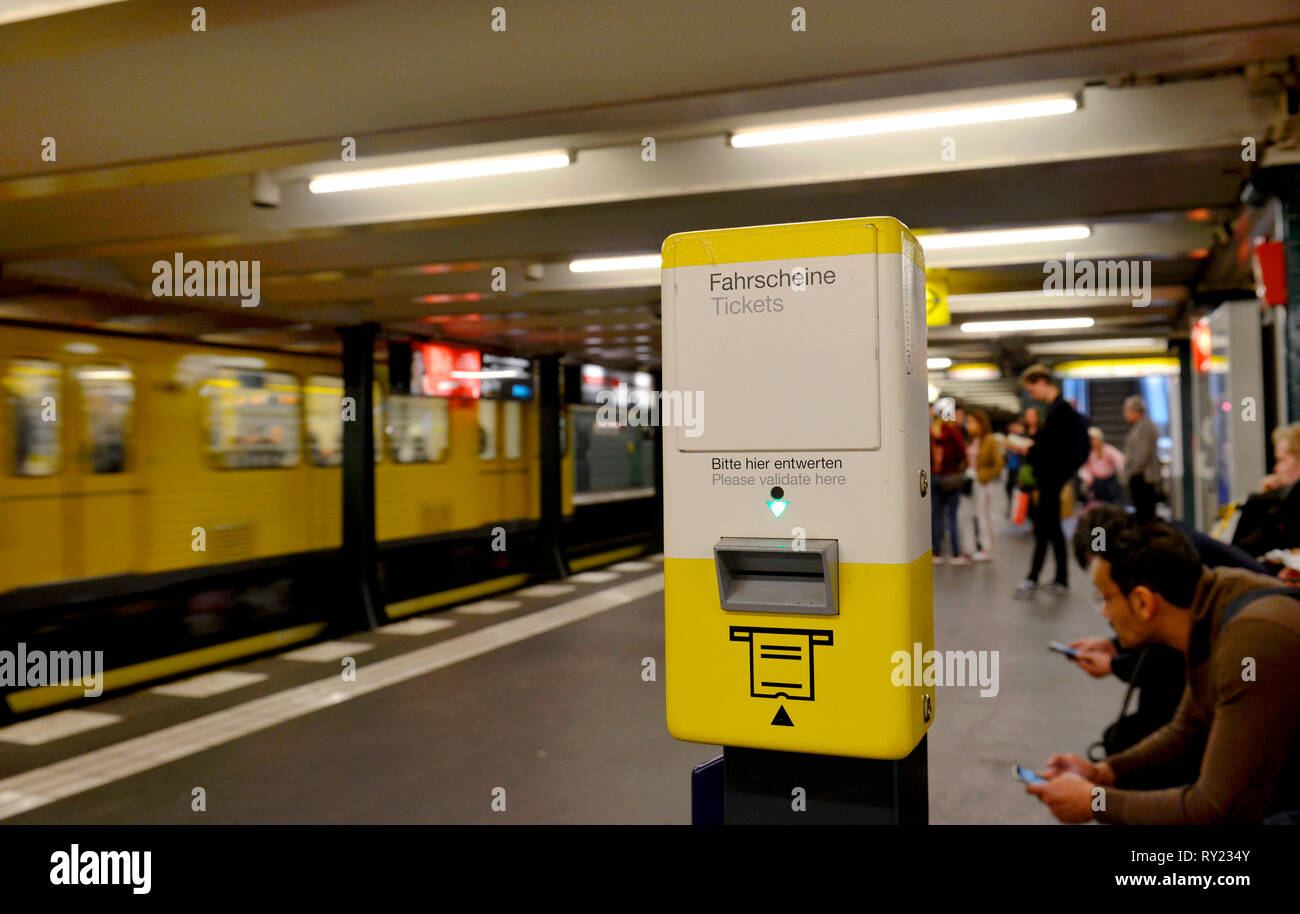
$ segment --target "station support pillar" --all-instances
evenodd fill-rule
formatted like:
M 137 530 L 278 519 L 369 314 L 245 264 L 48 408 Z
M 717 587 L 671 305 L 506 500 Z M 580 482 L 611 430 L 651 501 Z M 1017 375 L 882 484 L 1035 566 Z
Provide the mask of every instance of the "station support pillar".
M 1179 403 L 1180 427 L 1177 432 L 1183 457 L 1183 471 L 1181 479 L 1181 519 L 1199 528 L 1200 519 L 1196 517 L 1196 478 L 1193 469 L 1197 462 L 1194 435 L 1194 424 L 1195 370 L 1192 358 L 1191 343 L 1189 339 L 1175 339 L 1171 341 L 1179 362 Z
M 1257 188 L 1278 199 L 1282 207 L 1285 266 L 1288 301 L 1285 326 L 1287 415 L 1287 422 L 1300 422 L 1300 165 L 1282 165 L 1266 169 L 1251 181 Z
M 540 495 L 540 512 L 537 573 L 550 577 L 566 577 L 569 571 L 563 548 L 562 462 L 564 438 L 568 430 L 562 426 L 563 406 L 562 373 L 559 355 L 547 355 L 538 360 L 538 398 L 540 430 L 539 477 Z
M 378 579 L 375 518 L 374 349 L 379 327 L 375 324 L 367 323 L 340 329 L 343 345 L 344 403 L 342 489 L 342 561 L 346 595 L 342 615 L 345 622 L 376 628 L 385 618 Z

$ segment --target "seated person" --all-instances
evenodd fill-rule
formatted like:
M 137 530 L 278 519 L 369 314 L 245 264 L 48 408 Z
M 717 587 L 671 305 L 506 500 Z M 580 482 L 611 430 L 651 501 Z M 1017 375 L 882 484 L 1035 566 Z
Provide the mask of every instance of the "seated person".
M 1277 580 L 1235 568 L 1205 568 L 1188 540 L 1163 521 L 1142 525 L 1132 521 L 1113 528 L 1092 564 L 1093 583 L 1104 601 L 1102 609 L 1126 649 L 1152 643 L 1174 648 L 1188 656 L 1188 684 L 1173 720 L 1137 744 L 1096 764 L 1073 755 L 1052 755 L 1045 770 L 1046 783 L 1026 786 L 1063 822 L 1099 821 L 1120 824 L 1187 824 L 1260 823 L 1267 817 L 1300 809 L 1300 613 L 1300 598 L 1274 592 Z M 1203 755 L 1196 782 L 1154 790 L 1130 789 L 1132 776 Z
M 1107 754 L 1117 753 L 1132 746 L 1171 720 L 1185 688 L 1185 657 L 1174 648 L 1152 643 L 1133 650 L 1123 647 L 1117 638 L 1092 637 L 1069 642 L 1079 652 L 1074 661 L 1084 671 L 1097 678 L 1112 674 L 1130 685 L 1118 720 L 1106 731 L 1101 742 L 1090 749 L 1104 748 Z M 1100 542 L 1098 530 L 1108 539 L 1131 520 L 1129 514 L 1116 505 L 1100 505 L 1081 514 L 1071 545 L 1077 562 L 1086 573 L 1094 556 L 1092 545 Z M 1134 786 L 1148 787 L 1165 786 L 1194 779 L 1200 759 L 1169 771 L 1157 772 L 1135 781 Z M 1127 713 L 1133 690 L 1138 692 L 1138 704 L 1134 713 Z M 1209 565 L 1219 564 L 1202 557 L 1202 563 Z
M 1274 471 L 1262 480 L 1259 491 L 1241 503 L 1228 506 L 1224 519 L 1216 533 L 1217 538 L 1229 542 L 1255 557 L 1261 557 L 1274 550 L 1286 551 L 1300 548 L 1300 478 L 1300 422 L 1276 429 L 1273 436 L 1275 457 Z

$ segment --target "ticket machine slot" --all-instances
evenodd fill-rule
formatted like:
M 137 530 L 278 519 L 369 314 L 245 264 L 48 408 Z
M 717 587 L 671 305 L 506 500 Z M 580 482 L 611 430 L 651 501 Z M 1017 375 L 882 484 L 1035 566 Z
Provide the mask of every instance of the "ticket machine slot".
M 824 615 L 838 615 L 838 542 L 832 539 L 734 538 L 728 537 L 720 540 L 714 547 L 721 607 L 726 611 L 734 611 Z

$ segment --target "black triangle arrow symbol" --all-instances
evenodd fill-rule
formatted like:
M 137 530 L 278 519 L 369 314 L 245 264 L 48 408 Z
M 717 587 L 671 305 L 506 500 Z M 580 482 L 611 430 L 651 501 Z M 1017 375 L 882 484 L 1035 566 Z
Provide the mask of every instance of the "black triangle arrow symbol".
M 771 722 L 771 725 L 780 726 L 793 727 L 794 725 L 791 719 L 783 706 L 780 706 L 776 714 Z

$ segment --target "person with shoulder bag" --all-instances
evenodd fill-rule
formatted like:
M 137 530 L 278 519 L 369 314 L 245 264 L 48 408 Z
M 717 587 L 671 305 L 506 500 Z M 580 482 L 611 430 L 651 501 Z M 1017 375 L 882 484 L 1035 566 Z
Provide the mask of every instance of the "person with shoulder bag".
M 967 464 L 965 439 L 955 423 L 946 421 L 942 418 L 943 409 L 951 407 L 951 403 L 940 401 L 935 404 L 930 431 L 931 455 L 932 557 L 935 564 L 943 564 L 945 560 L 942 551 L 945 527 L 949 534 L 953 565 L 970 565 L 971 558 L 961 551 L 957 517 L 960 497 L 965 484 L 964 474 Z

